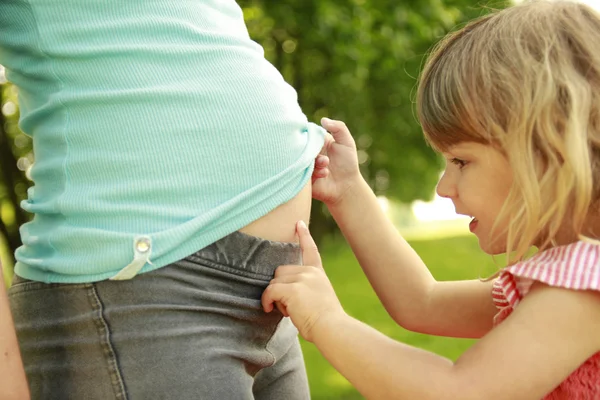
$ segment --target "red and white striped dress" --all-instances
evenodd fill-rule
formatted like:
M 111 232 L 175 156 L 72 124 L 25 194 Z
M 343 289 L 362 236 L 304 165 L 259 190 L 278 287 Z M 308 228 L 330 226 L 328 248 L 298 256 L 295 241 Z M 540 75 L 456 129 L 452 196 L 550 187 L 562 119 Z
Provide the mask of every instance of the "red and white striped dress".
M 507 318 L 520 301 L 529 291 L 532 284 L 536 281 L 552 286 L 576 290 L 591 290 L 600 291 L 600 242 L 585 240 L 540 252 L 526 260 L 503 269 L 494 283 L 492 292 L 494 303 L 499 310 L 494 319 L 495 326 Z M 600 351 L 590 358 L 559 385 L 556 389 L 546 396 L 543 400 L 557 400 L 561 399 L 578 400 L 600 400 Z

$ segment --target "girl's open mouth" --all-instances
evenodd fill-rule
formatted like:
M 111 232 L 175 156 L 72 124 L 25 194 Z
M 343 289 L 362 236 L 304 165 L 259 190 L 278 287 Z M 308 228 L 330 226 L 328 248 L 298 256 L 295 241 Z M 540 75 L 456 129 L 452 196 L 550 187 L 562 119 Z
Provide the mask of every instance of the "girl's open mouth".
M 478 224 L 478 220 L 475 218 L 473 218 L 469 224 L 469 228 L 471 232 L 474 232 Z

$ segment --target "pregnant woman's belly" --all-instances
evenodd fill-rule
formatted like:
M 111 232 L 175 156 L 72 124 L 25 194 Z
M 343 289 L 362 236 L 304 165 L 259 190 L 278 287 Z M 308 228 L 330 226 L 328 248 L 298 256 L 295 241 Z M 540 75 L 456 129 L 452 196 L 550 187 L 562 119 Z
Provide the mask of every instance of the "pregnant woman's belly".
M 240 231 L 249 235 L 255 236 L 272 241 L 285 242 L 299 242 L 295 230 L 295 226 L 298 221 L 302 220 L 308 224 L 311 210 L 312 188 L 311 181 L 291 200 L 281 205 L 269 213 L 241 229 Z

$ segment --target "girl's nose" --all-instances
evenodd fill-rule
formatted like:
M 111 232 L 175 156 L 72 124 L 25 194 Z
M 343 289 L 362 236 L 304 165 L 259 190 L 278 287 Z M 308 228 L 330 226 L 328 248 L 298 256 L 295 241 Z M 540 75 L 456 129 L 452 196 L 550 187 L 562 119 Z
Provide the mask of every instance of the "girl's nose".
M 447 198 L 452 198 L 456 197 L 456 186 L 452 178 L 452 173 L 448 171 L 444 171 L 444 172 L 438 183 L 436 187 L 436 192 L 440 197 Z

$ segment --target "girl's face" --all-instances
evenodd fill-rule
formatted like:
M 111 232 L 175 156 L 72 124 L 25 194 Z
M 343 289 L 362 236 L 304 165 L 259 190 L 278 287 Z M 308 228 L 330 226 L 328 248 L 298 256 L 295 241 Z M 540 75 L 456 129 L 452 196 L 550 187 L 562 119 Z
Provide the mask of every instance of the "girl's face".
M 512 172 L 507 159 L 502 153 L 492 146 L 473 142 L 463 142 L 452 147 L 447 151 L 442 153 L 446 160 L 446 166 L 443 174 L 437 186 L 437 192 L 439 196 L 451 199 L 454 204 L 456 213 L 473 217 L 468 228 L 478 237 L 480 246 L 487 254 L 498 254 L 506 251 L 506 234 L 491 236 L 496 219 L 507 197 L 513 181 Z M 496 232 L 502 232 L 507 222 L 503 222 L 497 225 Z

